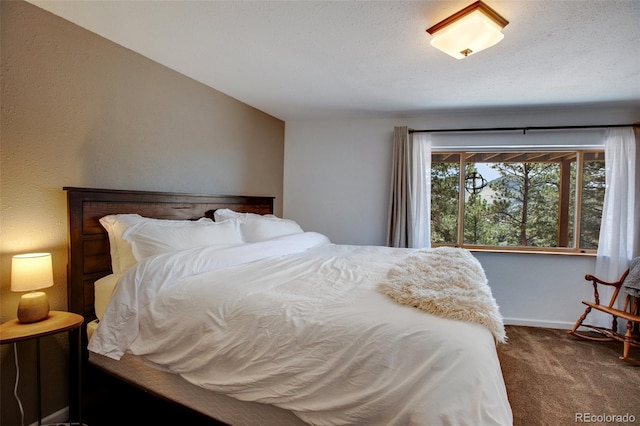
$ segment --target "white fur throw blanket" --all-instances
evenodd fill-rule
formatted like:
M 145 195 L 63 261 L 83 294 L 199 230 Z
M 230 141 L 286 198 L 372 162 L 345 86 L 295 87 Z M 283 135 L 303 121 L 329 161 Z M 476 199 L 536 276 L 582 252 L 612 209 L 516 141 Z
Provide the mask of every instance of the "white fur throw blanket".
M 449 247 L 438 247 L 440 248 L 419 250 L 399 262 L 389 271 L 386 282 L 379 285 L 378 290 L 400 304 L 414 307 L 431 314 L 447 318 L 477 323 L 486 326 L 492 333 L 496 341 L 504 343 L 506 338 L 503 320 L 496 302 L 487 283 L 487 279 L 481 264 L 468 250 Z

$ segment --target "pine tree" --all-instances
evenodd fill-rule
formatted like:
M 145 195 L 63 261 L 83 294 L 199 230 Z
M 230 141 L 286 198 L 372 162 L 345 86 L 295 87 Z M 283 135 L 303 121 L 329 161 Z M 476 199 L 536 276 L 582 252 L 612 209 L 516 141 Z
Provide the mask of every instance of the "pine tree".
M 499 171 L 502 177 L 492 182 L 490 187 L 496 191 L 496 199 L 492 205 L 491 210 L 502 231 L 500 244 L 505 244 L 511 246 L 529 246 L 552 247 L 557 246 L 558 192 L 558 186 L 559 166 L 554 163 L 497 163 L 492 167 Z
M 432 242 L 443 243 L 456 243 L 457 239 L 458 197 L 459 171 L 459 167 L 457 163 L 433 163 L 431 171 L 431 183 L 432 187 L 431 198 L 431 238 Z

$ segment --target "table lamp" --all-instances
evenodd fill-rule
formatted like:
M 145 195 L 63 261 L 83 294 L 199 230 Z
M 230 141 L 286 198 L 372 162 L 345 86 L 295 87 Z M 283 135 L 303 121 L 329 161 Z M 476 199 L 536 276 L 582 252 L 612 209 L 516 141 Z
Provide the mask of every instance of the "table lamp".
M 49 313 L 49 305 L 46 293 L 37 290 L 53 286 L 52 257 L 50 253 L 30 253 L 13 256 L 12 260 L 11 279 L 11 291 L 18 292 L 28 292 L 21 297 L 18 307 L 17 316 L 19 321 L 23 323 L 31 323 L 40 321 L 46 319 Z

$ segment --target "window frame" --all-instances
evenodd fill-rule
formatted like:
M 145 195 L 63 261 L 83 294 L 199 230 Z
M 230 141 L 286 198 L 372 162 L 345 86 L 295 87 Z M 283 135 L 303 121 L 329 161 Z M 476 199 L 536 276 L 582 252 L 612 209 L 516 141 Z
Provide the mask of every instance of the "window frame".
M 503 149 L 507 147 L 487 149 L 472 149 L 468 150 L 457 148 L 451 149 L 443 146 L 432 150 L 431 163 L 439 163 L 433 155 L 458 155 L 458 205 L 456 243 L 431 242 L 432 247 L 447 246 L 458 247 L 480 252 L 523 253 L 553 254 L 582 256 L 596 256 L 597 249 L 580 248 L 583 182 L 585 153 L 597 153 L 596 156 L 601 155 L 604 162 L 604 149 L 599 147 L 550 149 L 551 148 L 537 149 L 532 147 L 513 149 Z M 480 163 L 480 161 L 468 161 L 467 159 L 479 153 L 489 153 L 510 154 L 515 153 L 528 154 L 538 152 L 550 153 L 555 152 L 575 153 L 575 188 L 574 201 L 572 247 L 503 246 L 469 244 L 464 242 L 465 188 L 465 170 L 468 163 Z M 561 166 L 561 170 L 558 185 L 558 243 L 564 238 L 569 243 L 569 217 L 566 213 L 571 211 L 571 168 Z M 491 161 L 484 161 L 484 163 L 491 163 Z

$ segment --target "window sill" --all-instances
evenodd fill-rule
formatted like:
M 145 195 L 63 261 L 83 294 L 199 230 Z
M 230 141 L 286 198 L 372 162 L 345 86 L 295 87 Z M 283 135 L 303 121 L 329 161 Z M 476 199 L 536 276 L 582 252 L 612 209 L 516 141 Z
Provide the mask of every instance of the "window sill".
M 564 251 L 535 250 L 528 250 L 516 249 L 512 250 L 504 249 L 496 249 L 474 248 L 468 248 L 469 251 L 474 252 L 494 253 L 509 254 L 527 254 L 550 255 L 570 256 L 583 257 L 595 257 L 597 253 L 595 253 Z
M 558 249 L 541 248 L 529 249 L 525 249 L 521 247 L 508 248 L 496 247 L 461 246 L 461 247 L 472 252 L 487 253 L 512 254 L 526 254 L 549 255 L 571 256 L 582 257 L 596 257 L 596 251 L 573 251 Z M 448 246 L 445 244 L 434 244 L 433 247 L 444 246 Z M 452 246 L 456 248 L 460 246 Z

